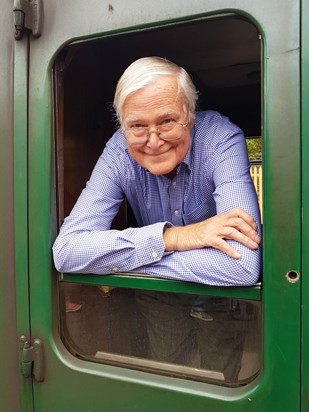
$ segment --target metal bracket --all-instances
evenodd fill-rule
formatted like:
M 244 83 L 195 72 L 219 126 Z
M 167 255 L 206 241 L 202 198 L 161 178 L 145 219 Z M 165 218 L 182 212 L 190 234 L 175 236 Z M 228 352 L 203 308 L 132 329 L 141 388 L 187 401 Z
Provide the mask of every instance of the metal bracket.
M 26 336 L 22 335 L 20 338 L 21 360 L 21 371 L 22 375 L 26 378 L 34 378 L 38 382 L 42 382 L 44 379 L 44 359 L 43 344 L 40 339 L 34 339 L 32 346 Z
M 37 38 L 41 35 L 42 17 L 42 7 L 41 0 L 14 0 L 14 6 L 13 10 L 14 14 L 15 38 L 16 40 L 20 40 L 22 38 L 24 33 L 24 29 L 28 29 L 32 31 L 33 37 Z

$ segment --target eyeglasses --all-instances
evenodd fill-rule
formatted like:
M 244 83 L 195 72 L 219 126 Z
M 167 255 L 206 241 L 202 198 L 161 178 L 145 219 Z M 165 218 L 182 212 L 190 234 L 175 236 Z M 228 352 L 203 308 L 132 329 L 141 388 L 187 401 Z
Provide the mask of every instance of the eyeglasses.
M 159 125 L 154 126 L 152 131 L 149 126 L 136 125 L 132 126 L 127 129 L 122 129 L 119 131 L 123 134 L 130 145 L 142 145 L 146 143 L 153 132 L 157 133 L 160 139 L 171 142 L 179 140 L 181 136 L 176 132 L 178 126 L 185 128 L 188 126 L 189 122 L 185 123 L 177 122 L 173 120 L 168 120 Z

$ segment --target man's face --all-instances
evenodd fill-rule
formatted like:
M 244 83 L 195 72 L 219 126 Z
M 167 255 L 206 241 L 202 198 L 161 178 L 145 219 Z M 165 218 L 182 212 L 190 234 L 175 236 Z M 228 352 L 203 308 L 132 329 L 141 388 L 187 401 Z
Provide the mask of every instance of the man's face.
M 164 76 L 131 95 L 126 99 L 122 109 L 123 128 L 127 131 L 128 148 L 131 155 L 135 161 L 155 175 L 173 174 L 177 166 L 184 158 L 190 146 L 190 132 L 193 124 L 191 121 L 187 127 L 177 124 L 173 130 L 172 141 L 163 140 L 156 131 L 155 127 L 172 121 L 184 124 L 188 123 L 188 115 L 182 94 L 178 94 L 178 88 L 177 79 L 173 76 Z M 150 134 L 147 141 L 139 145 L 134 144 L 130 145 L 130 127 L 149 127 Z

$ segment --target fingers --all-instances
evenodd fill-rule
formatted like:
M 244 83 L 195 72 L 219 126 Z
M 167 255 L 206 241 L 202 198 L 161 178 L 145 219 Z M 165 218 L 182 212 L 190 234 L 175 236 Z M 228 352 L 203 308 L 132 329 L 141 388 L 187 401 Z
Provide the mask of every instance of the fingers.
M 238 251 L 233 248 L 222 238 L 218 238 L 217 237 L 216 242 L 213 243 L 212 247 L 219 250 L 223 252 L 232 258 L 237 259 L 238 259 L 242 256 L 241 255 Z
M 255 230 L 257 229 L 257 225 L 253 217 L 243 210 L 244 209 L 237 208 L 225 213 L 228 215 L 232 217 L 239 218 L 246 222 L 249 225 Z
M 250 234 L 249 236 L 232 227 L 227 227 L 229 228 L 224 228 L 222 231 L 222 238 L 227 239 L 234 240 L 238 242 L 251 249 L 257 249 L 259 245 L 260 241 L 260 237 L 256 234 L 252 235 Z
M 208 222 L 212 221 L 211 232 L 208 232 L 210 226 L 205 227 L 208 233 L 208 245 L 222 251 L 232 258 L 238 259 L 242 256 L 238 251 L 231 247 L 226 241 L 227 239 L 236 241 L 253 250 L 258 248 L 261 240 L 256 231 L 258 227 L 253 217 L 241 209 L 235 209 L 227 213 L 211 218 Z
M 246 244 L 249 248 L 251 246 L 252 248 L 257 247 L 260 242 L 260 237 L 254 229 L 249 225 L 240 219 L 236 221 L 234 220 L 227 222 L 226 227 L 225 225 L 227 238 L 236 240 Z
M 224 224 L 226 228 L 233 228 L 237 231 L 231 231 L 231 237 L 226 237 L 228 238 L 236 240 L 253 249 L 257 247 L 261 241 L 260 236 L 256 233 L 257 225 L 254 219 L 247 213 L 241 209 L 235 209 L 226 214 L 227 220 Z

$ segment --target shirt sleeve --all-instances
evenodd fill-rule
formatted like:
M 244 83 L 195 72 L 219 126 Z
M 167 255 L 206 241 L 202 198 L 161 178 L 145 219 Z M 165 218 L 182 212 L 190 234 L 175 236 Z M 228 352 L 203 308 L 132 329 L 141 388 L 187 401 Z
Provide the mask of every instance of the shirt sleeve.
M 121 185 L 121 179 L 117 178 L 114 166 L 117 162 L 116 155 L 110 148 L 104 150 L 95 167 L 91 177 L 69 216 L 64 221 L 53 247 L 53 253 L 55 266 L 60 272 L 106 274 L 116 272 L 130 271 L 140 266 L 153 264 L 161 259 L 164 254 L 165 246 L 162 234 L 166 222 L 161 222 L 140 228 L 128 228 L 124 230 L 111 230 L 112 222 L 118 211 L 123 200 L 123 191 Z
M 169 279 L 176 279 L 218 286 L 248 286 L 253 285 L 259 280 L 261 272 L 261 246 L 256 250 L 252 250 L 235 241 L 226 240 L 233 247 L 241 253 L 241 259 L 233 259 L 222 252 L 210 247 L 201 249 L 177 252 L 167 255 L 153 265 L 145 266 L 138 268 L 138 272 Z M 218 130 L 213 131 L 219 137 L 213 141 L 213 153 L 206 165 L 207 178 L 211 180 L 215 188 L 213 195 L 216 205 L 217 214 L 225 213 L 235 208 L 241 208 L 250 214 L 257 221 L 259 235 L 261 235 L 260 214 L 256 192 L 250 174 L 250 169 L 245 140 L 242 132 L 239 128 L 223 118 Z

